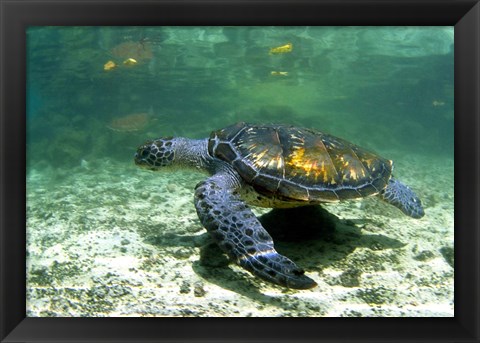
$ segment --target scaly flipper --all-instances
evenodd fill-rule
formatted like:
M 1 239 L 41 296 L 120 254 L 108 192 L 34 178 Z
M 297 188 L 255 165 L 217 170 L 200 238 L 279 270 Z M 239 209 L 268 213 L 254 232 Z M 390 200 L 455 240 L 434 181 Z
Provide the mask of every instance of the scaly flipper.
M 313 280 L 304 275 L 304 271 L 289 259 L 275 251 L 272 238 L 262 226 L 252 211 L 241 199 L 236 190 L 241 186 L 241 178 L 232 170 L 218 173 L 197 185 L 195 191 L 195 206 L 201 222 L 222 250 L 227 253 L 232 260 L 255 275 L 263 279 L 289 288 L 306 289 L 317 286 Z
M 409 216 L 413 218 L 420 218 L 424 216 L 424 211 L 420 200 L 412 190 L 401 182 L 397 180 L 392 177 L 389 181 L 387 186 L 379 195 L 380 198 L 388 203 L 397 207 L 404 213 Z

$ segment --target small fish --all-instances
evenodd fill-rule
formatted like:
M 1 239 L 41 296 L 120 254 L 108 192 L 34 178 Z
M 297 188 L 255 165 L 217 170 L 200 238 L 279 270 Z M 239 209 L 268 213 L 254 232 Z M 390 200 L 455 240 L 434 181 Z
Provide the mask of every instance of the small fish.
M 117 66 L 114 61 L 109 60 L 111 61 L 106 62 L 104 65 L 104 70 L 107 71 L 113 70 L 113 69 L 117 67 Z
M 288 76 L 288 72 L 286 71 L 272 71 L 271 70 L 270 75 L 275 76 Z
M 279 54 L 288 53 L 292 51 L 293 50 L 293 46 L 292 43 L 288 43 L 285 45 L 281 46 L 272 48 L 269 50 L 269 54 Z
M 130 66 L 136 65 L 138 63 L 136 59 L 132 58 L 129 58 L 123 61 L 124 66 L 125 65 Z
M 433 100 L 432 102 L 432 106 L 437 107 L 444 106 L 445 104 L 445 102 L 440 100 Z

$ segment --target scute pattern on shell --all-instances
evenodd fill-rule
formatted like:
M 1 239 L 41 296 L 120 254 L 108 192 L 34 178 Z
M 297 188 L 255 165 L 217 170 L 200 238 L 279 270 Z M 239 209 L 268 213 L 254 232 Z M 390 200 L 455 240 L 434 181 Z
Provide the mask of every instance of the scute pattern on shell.
M 311 202 L 318 201 L 330 202 L 339 200 L 359 198 L 376 194 L 385 188 L 391 176 L 393 165 L 391 161 L 359 147 L 347 141 L 316 130 L 282 125 L 257 126 L 245 123 L 239 123 L 211 133 L 209 144 L 209 154 L 232 164 L 239 174 L 261 194 L 272 195 L 279 199 Z

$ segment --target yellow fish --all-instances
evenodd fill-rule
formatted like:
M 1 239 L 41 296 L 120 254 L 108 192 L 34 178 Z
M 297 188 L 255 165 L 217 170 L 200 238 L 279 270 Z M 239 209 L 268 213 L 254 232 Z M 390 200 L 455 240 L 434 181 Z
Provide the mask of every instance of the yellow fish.
M 288 72 L 286 71 L 272 71 L 269 73 L 273 76 L 288 76 Z
M 137 60 L 136 60 L 133 58 L 129 58 L 124 61 L 123 62 L 124 65 L 131 66 L 136 65 L 138 63 Z
M 113 69 L 117 67 L 117 66 L 114 62 L 110 60 L 109 62 L 108 60 L 108 62 L 104 64 L 104 70 L 107 71 L 113 70 Z
M 282 46 L 271 48 L 269 51 L 270 54 L 279 54 L 288 53 L 292 51 L 293 47 L 292 43 L 287 43 L 287 44 Z

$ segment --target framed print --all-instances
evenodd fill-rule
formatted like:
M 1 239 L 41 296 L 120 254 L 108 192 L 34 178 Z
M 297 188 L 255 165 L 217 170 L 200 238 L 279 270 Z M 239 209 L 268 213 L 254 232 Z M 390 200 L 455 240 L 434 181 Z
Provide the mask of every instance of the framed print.
M 74 1 L 42 2 L 2 1 L 2 217 L 1 341 L 281 341 L 478 341 L 478 251 L 479 5 L 475 2 L 361 3 L 297 2 L 91 2 Z

